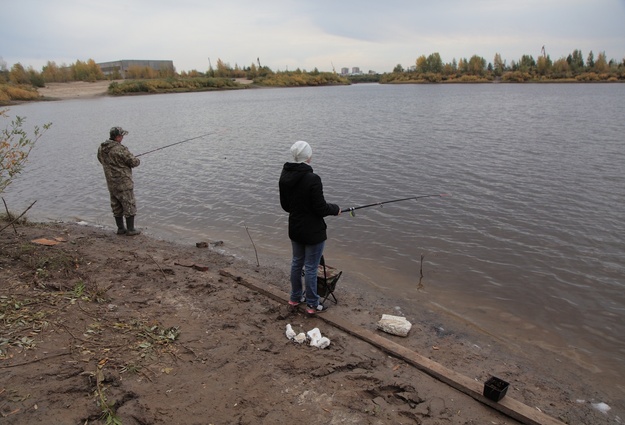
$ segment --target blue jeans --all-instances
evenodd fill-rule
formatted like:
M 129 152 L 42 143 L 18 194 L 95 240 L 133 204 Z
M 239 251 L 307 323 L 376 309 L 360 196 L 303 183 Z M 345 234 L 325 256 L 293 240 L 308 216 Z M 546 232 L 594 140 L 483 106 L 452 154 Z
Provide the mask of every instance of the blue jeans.
M 291 289 L 290 300 L 294 302 L 300 302 L 302 297 L 303 288 L 302 287 L 302 270 L 304 270 L 305 294 L 305 299 L 308 306 L 316 307 L 319 303 L 319 297 L 317 293 L 317 271 L 324 248 L 325 241 L 315 245 L 307 245 L 293 241 L 291 241 L 293 254 L 292 258 L 290 278 L 291 284 Z

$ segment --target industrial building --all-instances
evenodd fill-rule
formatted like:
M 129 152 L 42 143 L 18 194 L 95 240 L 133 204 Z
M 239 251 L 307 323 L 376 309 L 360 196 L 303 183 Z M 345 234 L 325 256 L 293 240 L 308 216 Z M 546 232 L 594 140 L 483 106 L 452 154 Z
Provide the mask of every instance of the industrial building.
M 118 72 L 121 78 L 126 78 L 127 71 L 131 68 L 135 67 L 144 68 L 148 67 L 156 71 L 165 71 L 173 73 L 175 70 L 172 60 L 117 60 L 119 61 L 103 62 L 97 64 L 101 69 L 104 75 L 108 77 Z

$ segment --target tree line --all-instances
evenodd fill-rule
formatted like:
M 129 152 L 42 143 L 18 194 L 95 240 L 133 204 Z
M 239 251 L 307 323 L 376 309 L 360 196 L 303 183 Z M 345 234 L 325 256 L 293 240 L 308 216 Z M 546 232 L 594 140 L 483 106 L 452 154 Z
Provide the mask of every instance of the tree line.
M 422 81 L 426 82 L 463 81 L 487 81 L 498 80 L 506 82 L 547 81 L 557 80 L 574 81 L 625 81 L 625 58 L 620 62 L 607 59 L 605 52 L 599 53 L 596 58 L 592 51 L 584 58 L 581 50 L 576 49 L 569 55 L 553 61 L 550 56 L 544 53 L 536 59 L 530 55 L 524 55 L 517 61 L 513 61 L 508 64 L 501 57 L 499 53 L 495 54 L 493 61 L 489 63 L 482 57 L 475 55 L 469 59 L 463 58 L 444 64 L 439 53 L 433 53 L 427 56 L 422 55 L 417 58 L 414 65 L 405 70 L 399 63 L 394 69 L 392 73 L 383 75 L 380 79 L 380 83 Z
M 591 50 L 585 58 L 581 50 L 576 49 L 567 56 L 555 60 L 543 52 L 537 59 L 530 55 L 524 55 L 518 60 L 506 63 L 498 52 L 490 63 L 476 54 L 469 58 L 454 59 L 448 63 L 443 62 L 439 53 L 417 56 L 415 63 L 406 69 L 400 64 L 396 65 L 391 73 L 378 74 L 371 71 L 367 75 L 355 76 L 342 76 L 332 72 L 319 72 L 316 68 L 311 71 L 301 70 L 275 72 L 266 66 L 261 66 L 260 59 L 246 67 L 232 66 L 218 58 L 215 69 L 211 66 L 204 72 L 195 70 L 178 72 L 174 70 L 155 70 L 148 67 L 135 66 L 128 69 L 125 74 L 126 79 L 217 78 L 247 78 L 258 84 L 281 86 L 339 84 L 374 81 L 384 83 L 421 82 L 476 82 L 497 80 L 507 82 L 548 81 L 556 80 L 571 81 L 625 81 L 625 57 L 619 62 L 613 59 L 608 60 L 604 51 L 595 56 Z M 122 78 L 119 72 L 106 76 L 93 59 L 60 66 L 50 60 L 39 72 L 31 66 L 25 68 L 18 62 L 10 68 L 0 57 L 0 85 L 18 87 L 23 91 L 27 86 L 44 87 L 46 83 L 80 81 L 117 80 Z
M 117 71 L 108 76 L 103 73 L 100 67 L 92 58 L 84 62 L 79 60 L 74 63 L 69 65 L 58 65 L 54 62 L 49 61 L 43 66 L 41 71 L 37 71 L 31 66 L 24 68 L 22 64 L 18 63 L 14 64 L 9 71 L 0 59 L 0 84 L 27 85 L 31 85 L 35 87 L 44 87 L 46 83 L 59 82 L 69 82 L 76 81 L 93 82 L 101 80 L 113 80 L 122 79 L 121 72 Z M 174 71 L 164 69 L 158 70 L 145 66 L 131 66 L 126 71 L 126 79 L 151 79 L 172 77 L 176 76 Z

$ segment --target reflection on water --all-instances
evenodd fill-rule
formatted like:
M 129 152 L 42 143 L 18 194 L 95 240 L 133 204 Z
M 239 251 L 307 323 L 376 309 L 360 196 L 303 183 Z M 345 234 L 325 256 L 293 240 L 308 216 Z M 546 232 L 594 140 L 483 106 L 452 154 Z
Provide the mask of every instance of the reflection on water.
M 277 179 L 294 140 L 307 140 L 313 147 L 313 168 L 322 176 L 327 201 L 347 207 L 424 194 L 450 193 L 452 197 L 420 199 L 360 210 L 353 216 L 328 217 L 329 233 L 326 255 L 344 271 L 344 279 L 370 291 L 382 291 L 406 311 L 430 302 L 503 338 L 509 334 L 576 359 L 588 369 L 598 368 L 615 382 L 623 381 L 625 356 L 624 233 L 622 214 L 625 197 L 623 166 L 625 159 L 621 125 L 625 86 L 621 85 L 502 85 L 402 86 L 359 85 L 344 87 L 263 90 L 97 99 L 13 106 L 10 113 L 27 117 L 27 124 L 55 123 L 34 151 L 28 169 L 5 195 L 13 210 L 38 200 L 34 217 L 66 220 L 75 218 L 113 226 L 104 179 L 94 153 L 114 124 L 131 130 L 124 142 L 136 154 L 212 131 L 216 134 L 144 156 L 135 174 L 139 212 L 136 223 L 150 233 L 178 240 L 223 239 L 251 257 L 247 225 L 262 256 L 278 263 L 289 256 L 285 213 L 279 208 Z M 418 290 L 422 255 L 424 277 Z

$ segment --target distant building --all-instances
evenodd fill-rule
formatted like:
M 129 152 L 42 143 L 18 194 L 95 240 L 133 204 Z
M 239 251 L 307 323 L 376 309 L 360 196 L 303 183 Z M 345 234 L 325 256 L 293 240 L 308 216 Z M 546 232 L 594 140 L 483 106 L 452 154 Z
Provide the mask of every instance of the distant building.
M 118 60 L 120 61 L 115 61 L 99 63 L 97 64 L 101 69 L 104 75 L 107 76 L 114 74 L 118 72 L 121 78 L 126 78 L 126 75 L 129 68 L 136 67 L 144 68 L 148 67 L 156 71 L 165 71 L 173 73 L 175 69 L 172 60 Z
M 344 76 L 350 76 L 363 75 L 363 73 L 360 69 L 359 67 L 352 67 L 350 73 L 350 69 L 348 67 L 344 67 L 342 68 L 341 69 L 341 75 Z M 372 71 L 368 72 L 371 73 L 371 72 Z

